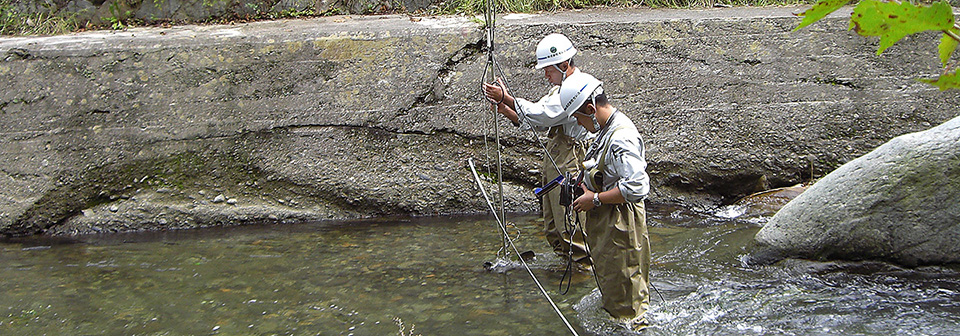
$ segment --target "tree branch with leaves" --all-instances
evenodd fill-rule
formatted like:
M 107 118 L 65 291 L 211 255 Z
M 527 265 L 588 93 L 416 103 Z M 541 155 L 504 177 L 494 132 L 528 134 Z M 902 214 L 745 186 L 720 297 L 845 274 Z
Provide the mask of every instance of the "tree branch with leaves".
M 960 89 L 960 75 L 957 71 L 959 62 L 950 63 L 950 57 L 960 43 L 960 26 L 956 23 L 952 8 L 946 0 L 928 5 L 917 5 L 907 2 L 871 0 L 861 0 L 853 10 L 849 28 L 862 36 L 880 36 L 880 43 L 877 53 L 878 55 L 906 36 L 926 31 L 939 31 L 943 33 L 938 49 L 941 62 L 944 68 L 939 78 L 933 79 L 920 79 L 920 81 L 936 86 L 942 91 L 949 89 Z M 851 0 L 820 0 L 812 8 L 798 15 L 804 17 L 795 31 L 816 22 L 851 2 Z

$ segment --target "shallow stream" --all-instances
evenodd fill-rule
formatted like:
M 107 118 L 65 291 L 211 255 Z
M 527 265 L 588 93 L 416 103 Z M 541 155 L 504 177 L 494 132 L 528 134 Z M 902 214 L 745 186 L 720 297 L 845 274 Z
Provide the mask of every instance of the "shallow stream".
M 496 261 L 502 243 L 495 222 L 487 216 L 326 222 L 73 237 L 69 239 L 31 238 L 0 242 L 0 335 L 572 335 L 523 267 L 514 262 L 490 271 L 483 264 Z M 960 327 L 960 269 L 941 267 L 906 269 L 879 263 L 824 263 L 790 260 L 771 266 L 745 266 L 740 260 L 764 219 L 745 215 L 736 207 L 706 214 L 675 208 L 651 206 L 648 210 L 654 264 L 650 277 L 659 293 L 654 292 L 650 314 L 653 325 L 640 334 L 650 335 L 959 335 Z M 594 280 L 589 273 L 577 272 L 567 295 L 558 294 L 564 267 L 563 260 L 548 253 L 536 215 L 508 216 L 518 249 L 537 253 L 529 264 L 560 310 L 580 335 L 619 335 L 625 332 L 599 318 Z

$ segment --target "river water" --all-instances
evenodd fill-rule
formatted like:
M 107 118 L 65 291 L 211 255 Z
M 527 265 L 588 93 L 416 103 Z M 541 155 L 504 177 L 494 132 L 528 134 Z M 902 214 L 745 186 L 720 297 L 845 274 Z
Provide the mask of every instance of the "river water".
M 497 259 L 503 243 L 494 221 L 486 216 L 409 219 L 382 219 L 342 222 L 326 222 L 73 237 L 68 239 L 32 238 L 0 242 L 0 335 L 566 335 L 572 334 L 520 264 Z M 768 266 L 747 266 L 741 260 L 764 219 L 731 207 L 711 214 L 661 206 L 649 206 L 648 213 L 653 251 L 652 283 L 656 286 L 649 314 L 652 324 L 642 335 L 960 335 L 960 268 L 928 267 L 905 269 L 881 263 L 825 263 L 791 260 Z M 579 335 L 618 335 L 627 333 L 601 317 L 591 274 L 576 271 L 568 293 L 561 296 L 558 286 L 565 266 L 562 259 L 549 254 L 535 215 L 508 216 L 517 249 L 537 253 L 528 263 L 563 315 Z M 485 263 L 501 265 L 487 271 Z

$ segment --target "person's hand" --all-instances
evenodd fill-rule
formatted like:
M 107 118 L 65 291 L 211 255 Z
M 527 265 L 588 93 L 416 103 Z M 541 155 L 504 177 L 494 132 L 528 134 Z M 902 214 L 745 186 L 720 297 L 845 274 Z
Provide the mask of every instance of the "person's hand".
M 587 189 L 584 184 L 581 183 L 580 186 L 584 192 L 580 197 L 573 201 L 571 205 L 575 211 L 589 211 L 595 208 L 593 202 L 593 198 L 595 193 Z
M 484 92 L 486 97 L 490 100 L 492 104 L 499 104 L 503 102 L 505 97 L 507 93 L 505 89 L 505 86 L 500 78 L 496 78 L 496 84 L 492 84 L 484 83 L 483 86 Z

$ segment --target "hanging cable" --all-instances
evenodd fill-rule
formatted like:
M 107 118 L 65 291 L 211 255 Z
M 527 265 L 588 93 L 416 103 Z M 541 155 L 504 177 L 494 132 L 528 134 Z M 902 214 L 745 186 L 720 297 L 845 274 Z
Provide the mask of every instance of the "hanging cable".
M 503 72 L 496 60 L 494 56 L 495 18 L 495 10 L 493 0 L 487 0 L 485 3 L 486 9 L 484 14 L 485 16 L 487 32 L 486 31 L 487 44 L 487 61 L 481 79 L 481 83 L 486 82 L 488 75 L 493 79 L 498 75 L 504 77 Z M 494 120 L 494 130 L 496 142 L 497 158 L 497 174 L 499 205 L 499 218 L 505 218 L 505 203 L 503 190 L 502 159 L 501 155 L 500 130 L 499 123 Z M 502 257 L 506 258 L 508 237 L 504 234 L 501 249 L 504 253 Z M 494 118 L 496 114 L 496 107 L 501 102 L 495 102 L 492 113 Z
M 579 225 L 572 225 L 570 218 L 572 216 L 577 216 L 570 206 L 564 206 L 564 228 L 563 233 L 569 237 L 570 241 L 567 245 L 566 265 L 559 283 L 559 290 L 562 295 L 567 295 L 573 280 L 573 268 L 574 260 L 573 253 L 574 249 L 573 244 Z M 593 261 L 591 256 L 588 253 L 586 257 L 592 265 Z M 564 288 L 565 281 L 567 286 Z M 578 216 L 576 220 L 580 220 Z M 587 244 L 585 240 L 583 244 Z M 597 281 L 599 289 L 599 280 L 598 283 Z
M 508 260 L 506 257 L 508 244 L 514 252 L 541 292 L 572 334 L 578 336 L 578 334 L 550 297 L 524 259 L 520 255 L 520 251 L 509 236 L 506 226 L 502 171 L 502 164 L 499 123 L 494 120 L 494 130 L 496 139 L 497 161 L 497 181 L 499 192 L 499 210 L 494 206 L 483 187 L 472 160 L 468 159 L 469 164 L 475 180 L 497 222 L 503 241 L 502 249 L 504 260 Z M 493 0 L 485 0 L 486 9 L 484 15 L 487 30 L 486 34 L 487 60 L 481 78 L 481 92 L 484 83 L 491 82 L 499 86 L 503 92 L 500 101 L 488 101 L 492 106 L 492 113 L 495 118 L 497 111 L 497 106 L 502 103 L 507 91 L 507 85 L 503 71 L 495 56 L 495 34 L 496 12 Z M 552 156 L 540 140 L 535 128 L 527 120 L 527 125 L 534 134 L 534 137 L 560 175 L 564 174 Z
M 510 246 L 519 257 L 520 254 L 519 250 L 515 245 L 508 235 L 505 224 L 497 215 L 493 205 L 488 197 L 474 166 L 472 159 L 467 159 L 475 180 L 487 203 L 494 215 L 498 225 L 503 235 L 507 240 Z M 528 265 L 522 258 L 518 258 L 526 270 L 534 281 L 538 288 L 573 335 L 578 336 L 579 335 L 550 297 Z
M 535 142 L 539 145 L 545 155 L 556 170 L 558 175 L 563 175 L 564 172 L 559 166 L 554 158 L 541 140 L 537 128 L 532 125 L 529 120 L 525 118 L 521 118 L 519 127 L 527 126 L 525 128 L 529 129 Z M 508 86 L 501 72 L 501 77 L 493 77 L 494 81 L 492 83 L 500 87 L 502 92 L 501 101 L 495 102 L 491 100 L 486 100 L 495 106 L 498 106 L 505 98 Z M 483 76 L 481 80 L 481 94 L 483 94 L 482 90 L 483 84 L 487 83 L 486 80 L 487 68 L 485 68 Z M 499 70 L 499 64 L 494 60 L 489 60 L 488 56 L 488 64 L 497 64 L 496 66 Z M 519 117 L 520 111 L 514 111 L 517 112 Z
M 566 212 L 567 210 L 567 215 L 565 216 L 565 220 L 569 221 L 571 216 L 574 218 L 573 223 L 575 230 L 579 230 L 582 234 L 584 239 L 584 246 L 585 252 L 592 265 L 595 265 L 588 241 L 588 236 L 586 232 L 583 227 L 584 224 L 580 222 L 580 218 L 575 211 L 572 210 L 572 207 L 568 206 Z M 596 271 L 592 271 L 593 276 L 597 285 L 597 287 L 602 297 L 603 291 L 602 287 L 600 283 L 599 276 Z

